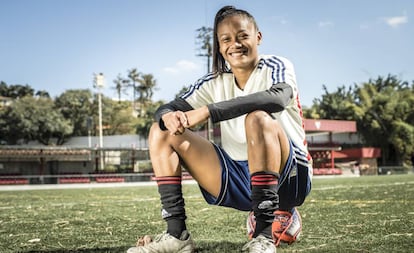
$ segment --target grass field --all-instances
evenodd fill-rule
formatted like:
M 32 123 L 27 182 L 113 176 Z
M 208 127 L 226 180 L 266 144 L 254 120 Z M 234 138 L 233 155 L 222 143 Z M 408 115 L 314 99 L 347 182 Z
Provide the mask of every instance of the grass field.
M 159 233 L 166 228 L 160 217 L 160 207 L 158 193 L 154 186 L 135 187 L 13 191 L 0 191 L 0 252 L 125 252 L 127 248 L 133 245 L 138 235 Z M 352 178 L 314 179 L 312 192 L 303 206 L 299 208 L 302 215 L 303 229 L 301 241 L 291 246 L 279 248 L 279 252 L 414 252 L 414 175 L 397 175 L 395 176 L 375 176 Z M 247 213 L 208 205 L 204 201 L 196 185 L 184 185 L 188 226 L 197 245 L 197 252 L 239 252 L 247 239 L 245 224 Z

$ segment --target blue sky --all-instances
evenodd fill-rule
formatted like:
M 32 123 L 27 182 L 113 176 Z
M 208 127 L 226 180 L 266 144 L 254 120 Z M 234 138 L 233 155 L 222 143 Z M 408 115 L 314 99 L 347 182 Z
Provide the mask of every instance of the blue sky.
M 302 103 L 305 107 L 312 105 L 312 101 L 323 94 L 322 85 L 326 85 L 331 93 L 340 85 L 348 86 L 391 74 L 398 76 L 401 80 L 414 81 L 414 28 L 413 23 L 414 1 L 408 0 L 381 1 L 375 0 L 297 0 L 289 1 L 267 0 L 209 0 L 155 0 L 149 1 L 124 0 L 0 0 L 0 80 L 10 84 L 28 84 L 36 90 L 46 90 L 54 97 L 69 89 L 93 88 L 93 73 L 103 72 L 106 79 L 105 96 L 116 97 L 113 80 L 120 74 L 127 77 L 127 70 L 135 68 L 144 73 L 154 75 L 158 86 L 153 99 L 171 100 L 183 86 L 190 85 L 206 73 L 206 60 L 196 56 L 195 30 L 203 26 L 212 26 L 215 13 L 221 7 L 229 4 L 249 11 L 256 19 L 263 34 L 263 41 L 259 49 L 260 53 L 280 55 L 288 58 L 294 63 Z

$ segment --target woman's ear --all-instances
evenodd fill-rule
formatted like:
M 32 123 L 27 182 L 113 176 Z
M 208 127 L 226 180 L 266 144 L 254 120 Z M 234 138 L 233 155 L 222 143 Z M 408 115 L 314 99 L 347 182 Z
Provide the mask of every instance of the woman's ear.
M 262 40 L 262 35 L 260 31 L 258 31 L 257 34 L 257 45 L 260 45 Z

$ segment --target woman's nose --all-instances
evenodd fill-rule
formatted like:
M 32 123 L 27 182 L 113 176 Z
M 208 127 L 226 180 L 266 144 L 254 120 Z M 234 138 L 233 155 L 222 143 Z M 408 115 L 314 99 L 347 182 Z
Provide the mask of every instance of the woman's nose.
M 240 42 L 236 41 L 235 40 L 234 46 L 237 47 L 241 47 L 242 45 Z

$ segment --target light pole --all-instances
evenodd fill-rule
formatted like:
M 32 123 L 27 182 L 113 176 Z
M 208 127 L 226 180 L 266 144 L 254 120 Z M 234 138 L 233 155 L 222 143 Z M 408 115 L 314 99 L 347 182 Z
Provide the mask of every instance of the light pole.
M 100 158 L 100 169 L 102 170 L 104 169 L 103 148 L 103 139 L 102 120 L 102 105 L 101 90 L 104 86 L 105 81 L 103 73 L 99 73 L 94 75 L 94 87 L 98 89 L 98 100 L 99 120 L 99 138 Z

